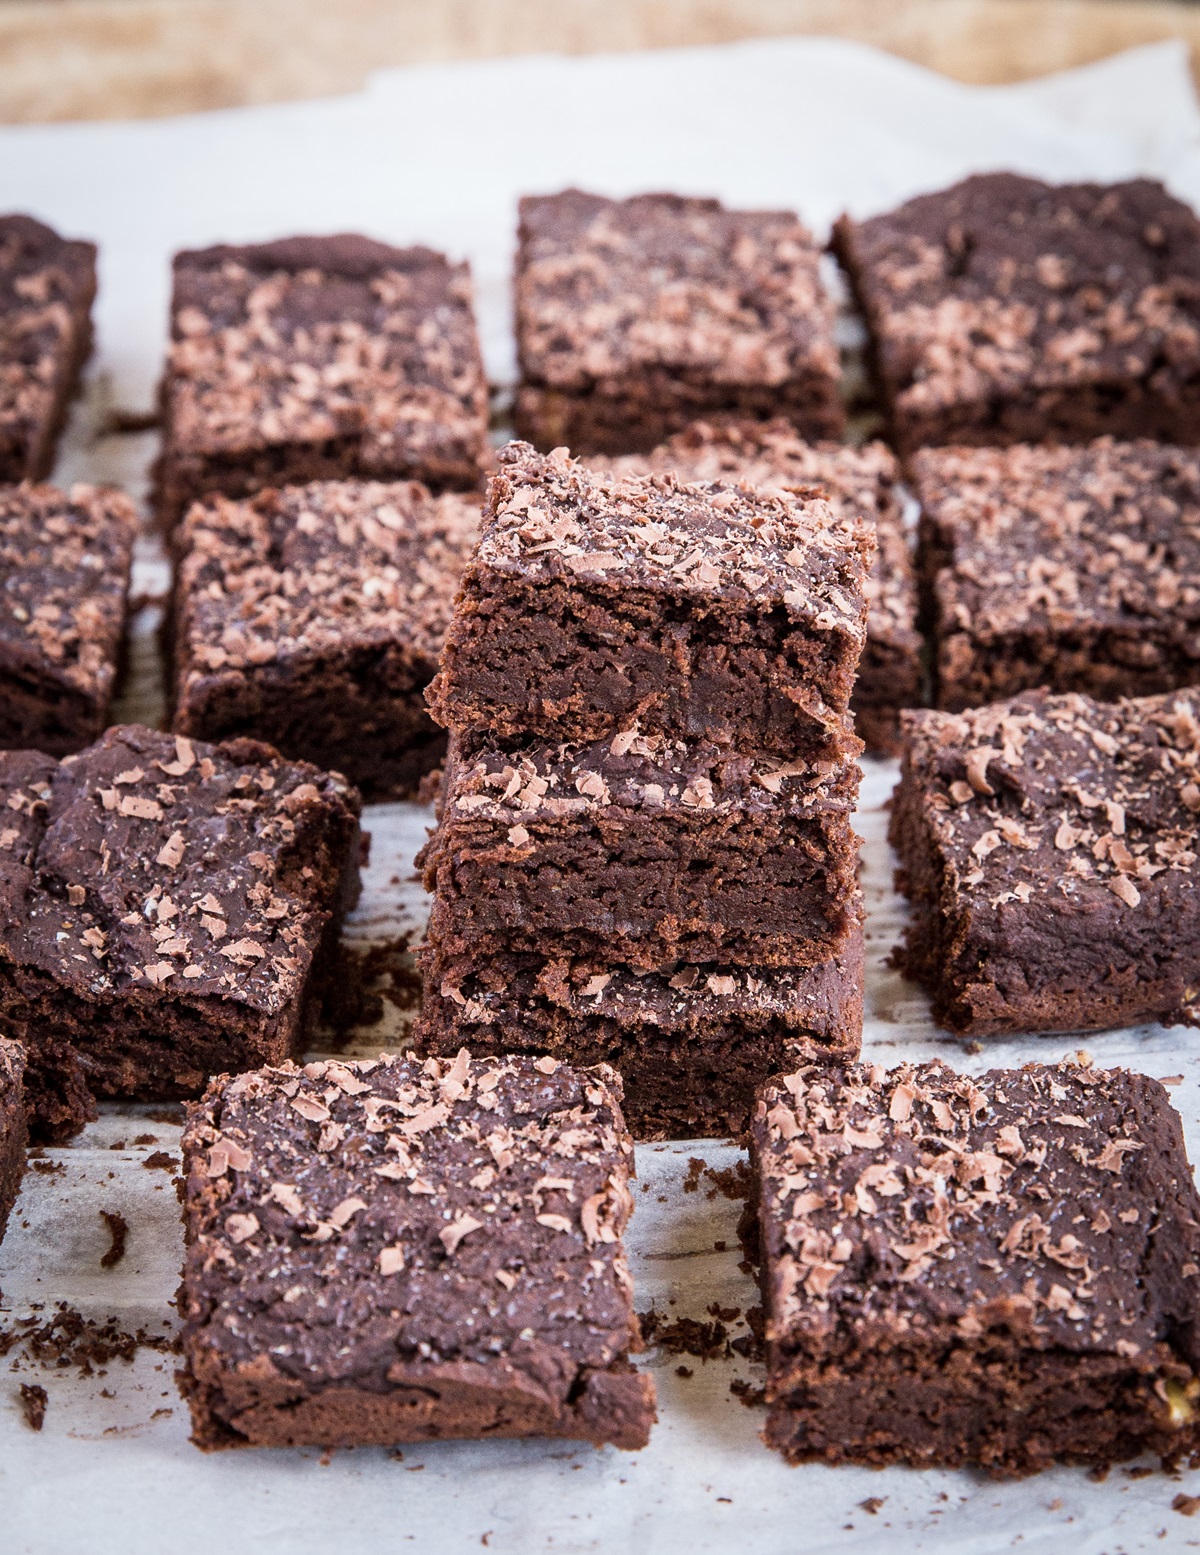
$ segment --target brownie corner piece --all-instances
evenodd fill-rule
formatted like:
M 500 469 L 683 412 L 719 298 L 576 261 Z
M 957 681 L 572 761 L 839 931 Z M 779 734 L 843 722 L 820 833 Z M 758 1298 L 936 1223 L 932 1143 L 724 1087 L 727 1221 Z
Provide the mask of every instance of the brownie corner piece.
M 817 247 L 808 231 L 790 211 L 730 211 L 714 200 L 653 193 L 621 201 L 571 190 L 521 200 L 515 282 L 517 347 L 521 376 L 515 410 L 518 432 L 546 451 L 563 444 L 584 455 L 646 451 L 697 417 L 725 413 L 763 418 L 782 414 L 809 436 L 841 437 L 845 424 L 833 306 L 820 278 Z
M 360 847 L 358 794 L 342 780 L 305 764 L 284 762 L 271 747 L 243 739 L 210 746 L 132 726 L 117 726 L 87 750 L 59 761 L 31 752 L 0 752 L 4 823 L 0 833 L 0 1026 L 26 1043 L 40 1088 L 52 1093 L 46 1125 L 70 1132 L 90 1104 L 85 1095 L 166 1098 L 199 1094 L 209 1075 L 285 1059 L 306 1034 L 326 980 L 341 918 L 357 893 Z
M 913 903 L 901 964 L 931 990 L 935 1018 L 956 1032 L 975 1034 L 1112 1029 L 1147 1021 L 1200 1024 L 1200 988 L 1197 981 L 1200 912 L 1200 724 L 1195 690 L 1103 704 L 1077 694 L 1027 693 L 1010 701 L 956 714 L 929 710 L 902 714 L 905 753 L 891 821 L 891 838 L 901 858 L 901 883 Z
M 464 1049 L 452 1060 L 397 1058 L 278 1067 L 215 1082 L 192 1111 L 184 1136 L 186 1250 L 182 1292 L 184 1380 L 196 1444 L 209 1449 L 251 1445 L 378 1445 L 449 1438 L 562 1436 L 632 1449 L 645 1446 L 655 1417 L 653 1381 L 628 1362 L 638 1332 L 621 1235 L 631 1212 L 632 1147 L 620 1112 L 620 1080 L 608 1069 L 579 1070 L 544 1058 L 473 1059 Z
M 1030 1474 L 1059 1461 L 1101 1468 L 1151 1451 L 1171 1466 L 1200 1446 L 1200 1353 L 1195 1316 L 1200 1263 L 1200 1205 L 1177 1116 L 1159 1082 L 1127 1071 L 1033 1064 L 968 1078 L 937 1062 L 885 1070 L 875 1066 L 803 1070 L 764 1086 L 752 1131 L 766 1324 L 768 1420 L 763 1438 L 793 1464 L 809 1460 L 921 1467 L 978 1466 L 998 1478 Z
M 0 586 L 0 749 L 37 749 L 57 756 L 79 750 L 98 737 L 108 719 L 122 655 L 127 616 L 130 573 L 138 517 L 130 500 L 114 489 L 76 484 L 66 492 L 49 485 L 0 486 Z
M 476 487 L 487 458 L 488 391 L 473 313 L 469 267 L 424 247 L 396 249 L 362 236 L 296 237 L 266 244 L 182 252 L 174 260 L 172 339 L 162 389 L 164 444 L 157 474 L 157 505 L 165 525 L 172 527 L 191 502 L 211 490 L 242 497 L 268 486 L 337 478 L 418 479 L 437 489 Z
M 1153 180 L 1055 186 L 1007 172 L 973 176 L 947 190 L 915 198 L 893 211 L 858 222 L 844 216 L 835 226 L 833 243 L 868 322 L 873 362 L 896 444 L 905 455 L 926 444 L 1080 441 L 1106 433 L 1195 444 L 1200 434 L 1200 219 Z
M 19 1191 L 26 1163 L 27 1113 L 23 1082 L 25 1067 L 25 1049 L 20 1043 L 0 1036 L 0 1241 L 4 1235 L 10 1213 Z
M 344 773 L 371 799 L 410 797 L 444 753 L 445 737 L 428 716 L 423 694 L 437 667 L 461 572 L 479 535 L 479 495 L 450 492 L 435 496 L 417 482 L 330 481 L 266 491 L 244 500 L 213 496 L 193 506 L 181 526 L 173 609 L 174 727 L 190 737 L 217 739 L 243 734 L 267 740 L 285 755 Z
M 601 474 L 558 452 L 545 457 L 516 442 L 500 452 L 500 473 L 490 481 L 480 544 L 466 571 L 440 670 L 428 693 L 433 717 L 450 729 L 487 731 L 498 738 L 604 739 L 625 728 L 804 758 L 836 760 L 858 748 L 849 726 L 849 701 L 865 636 L 864 584 L 873 542 L 865 525 L 810 494 L 784 496 L 647 475 Z
M 0 215 L 0 483 L 45 479 L 53 466 L 59 434 L 92 344 L 91 306 L 96 292 L 96 246 L 89 242 L 65 239 L 48 226 L 27 215 Z
M 921 506 L 920 573 L 932 623 L 936 704 L 952 711 L 1003 699 L 1035 686 L 1082 692 L 1102 700 L 1159 693 L 1200 681 L 1200 450 L 1141 440 L 1126 442 L 1104 437 L 1083 446 L 1016 445 L 1006 448 L 924 448 L 912 460 L 914 483 Z

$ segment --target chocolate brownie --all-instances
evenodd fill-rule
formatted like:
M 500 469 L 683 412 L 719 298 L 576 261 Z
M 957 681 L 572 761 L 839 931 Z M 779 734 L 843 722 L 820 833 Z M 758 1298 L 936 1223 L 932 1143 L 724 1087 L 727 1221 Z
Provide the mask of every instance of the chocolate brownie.
M 136 512 L 128 499 L 116 491 L 77 484 L 66 493 L 49 485 L 0 487 L 0 749 L 34 748 L 56 756 L 78 751 L 96 739 L 107 723 L 124 642 L 132 552 L 137 530 Z
M 242 497 L 267 486 L 333 478 L 418 479 L 436 487 L 474 487 L 487 449 L 487 389 L 472 309 L 469 270 L 426 248 L 395 249 L 359 236 L 298 237 L 247 247 L 220 246 L 175 256 L 171 346 L 163 384 L 164 450 L 158 473 L 158 507 L 168 527 L 199 497 L 211 491 Z
M 785 494 L 797 488 L 820 486 L 833 509 L 859 515 L 874 527 L 877 549 L 864 589 L 868 605 L 867 635 L 852 699 L 856 731 L 872 754 L 896 754 L 899 709 L 923 704 L 922 638 L 917 628 L 917 589 L 895 457 L 880 441 L 859 448 L 830 442 L 806 443 L 784 419 L 767 422 L 735 421 L 693 424 L 649 454 L 609 459 L 606 466 L 619 474 L 675 472 L 681 480 L 741 483 Z
M 805 968 L 755 968 L 686 964 L 668 973 L 641 974 L 603 959 L 574 961 L 527 954 L 472 955 L 451 961 L 431 943 L 422 951 L 424 982 L 422 1013 L 413 1035 L 420 1051 L 449 1056 L 465 1043 L 475 1052 L 538 1052 L 584 1064 L 611 1063 L 623 1076 L 625 1117 L 637 1139 L 690 1138 L 739 1134 L 748 1124 L 757 1087 L 769 1076 L 811 1061 L 849 1061 L 858 1057 L 862 1034 L 863 944 L 857 925 L 842 948 L 823 965 Z
M 1007 702 L 961 713 L 905 712 L 901 724 L 907 749 L 893 807 L 890 837 L 902 858 L 901 886 L 912 897 L 912 918 L 900 963 L 931 989 L 935 1018 L 957 1032 L 979 1034 L 1116 1028 L 1146 1021 L 1200 1023 L 1200 726 L 1197 696 L 1179 693 L 1102 705 L 1080 695 L 1032 692 Z
M 865 636 L 864 586 L 874 541 L 863 524 L 818 497 L 765 494 L 723 483 L 685 484 L 669 476 L 609 476 L 586 469 L 561 450 L 543 457 L 524 444 L 511 444 L 500 453 L 500 473 L 489 482 L 482 540 L 467 568 L 439 673 L 428 693 L 434 717 L 448 728 L 486 731 L 489 738 L 605 739 L 624 729 L 698 739 L 805 761 L 837 760 L 860 749 L 849 727 L 848 705 Z
M 424 857 L 425 888 L 435 895 L 429 931 L 447 957 L 539 952 L 557 958 L 610 958 L 637 971 L 673 971 L 678 963 L 717 961 L 744 966 L 812 966 L 828 960 L 857 922 L 858 840 L 850 824 L 860 773 L 854 760 L 814 773 L 801 761 L 786 764 L 698 744 L 629 733 L 583 747 L 530 743 L 512 755 L 493 749 L 464 750 L 458 735 L 450 742 L 439 828 Z
M 914 199 L 893 212 L 860 222 L 844 217 L 835 225 L 833 244 L 866 316 L 876 375 L 896 446 L 906 454 L 925 444 L 1086 441 L 1104 433 L 1193 444 L 1200 440 L 1200 220 L 1154 180 L 1053 186 L 1008 172 L 972 177 L 950 189 Z
M 809 436 L 840 437 L 845 425 L 832 301 L 821 282 L 815 241 L 793 214 L 779 211 L 730 211 L 714 200 L 652 194 L 619 201 L 571 190 L 555 195 L 521 200 L 515 280 L 517 349 L 521 379 L 514 410 L 519 434 L 546 451 L 563 444 L 578 453 L 645 452 L 695 418 L 724 411 L 754 417 L 785 416 Z
M 970 1078 L 932 1062 L 886 1071 L 876 1066 L 805 1069 L 764 1086 L 751 1133 L 762 1249 L 769 1413 L 764 1438 L 788 1459 L 922 1467 L 975 1465 L 1000 1478 L 1030 1474 L 1058 1460 L 1098 1467 L 1153 1451 L 1171 1464 L 1200 1447 L 1200 1339 L 1196 1296 L 1200 1273 L 1200 1206 L 1178 1118 L 1159 1082 L 1127 1071 L 1033 1064 Z
M 545 1058 L 471 1059 L 465 1049 L 453 1060 L 396 1058 L 277 1067 L 212 1084 L 184 1133 L 186 1253 L 181 1294 L 183 1387 L 191 1409 L 194 1441 L 201 1447 L 386 1444 L 458 1437 L 568 1437 L 632 1449 L 645 1446 L 654 1417 L 654 1384 L 627 1361 L 638 1332 L 621 1236 L 631 1211 L 632 1146 L 621 1115 L 619 1078 L 609 1069 L 578 1070 Z
M 1034 686 L 1087 693 L 1103 700 L 1162 692 L 1200 681 L 1200 453 L 1149 442 L 1118 443 L 1106 438 L 1086 446 L 924 450 L 912 461 L 922 508 L 920 566 L 935 637 L 936 704 L 952 711 L 1002 699 Z
M 0 483 L 45 479 L 54 464 L 58 436 L 92 344 L 91 306 L 96 290 L 96 245 L 64 239 L 48 226 L 26 215 L 0 216 Z
M 192 507 L 181 528 L 173 614 L 175 699 L 174 727 L 189 736 L 214 739 L 244 734 L 267 740 L 286 755 L 344 773 L 371 798 L 408 797 L 444 754 L 446 737 L 430 720 L 422 694 L 435 672 L 462 569 L 479 535 L 480 497 L 452 492 L 435 498 L 419 483 L 327 482 L 264 492 L 243 502 L 216 496 Z
M 23 1079 L 25 1064 L 25 1051 L 21 1044 L 0 1037 L 0 1240 L 3 1239 L 10 1213 L 19 1191 L 26 1163 L 27 1126 Z
M 131 726 L 117 726 L 84 752 L 59 762 L 34 752 L 0 753 L 0 1028 L 23 1041 L 36 1059 L 45 1041 L 66 1044 L 95 1095 L 149 1098 L 199 1094 L 210 1074 L 282 1060 L 304 1039 L 344 911 L 358 889 L 360 799 L 342 780 L 302 763 L 286 763 L 269 747 L 245 739 L 209 746 Z

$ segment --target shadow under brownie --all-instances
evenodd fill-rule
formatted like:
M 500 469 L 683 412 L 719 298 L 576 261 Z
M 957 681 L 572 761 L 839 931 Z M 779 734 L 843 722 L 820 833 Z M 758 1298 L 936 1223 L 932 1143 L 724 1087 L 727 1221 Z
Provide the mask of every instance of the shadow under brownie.
M 812 1062 L 848 1062 L 858 1057 L 862 1033 L 864 967 L 861 927 L 854 926 L 843 948 L 820 966 L 793 968 L 686 964 L 661 973 L 638 973 L 608 960 L 581 961 L 528 954 L 444 956 L 432 941 L 422 953 L 424 981 L 422 1012 L 413 1035 L 420 1051 L 448 1057 L 464 1044 L 477 1053 L 516 1052 L 545 1054 L 580 1064 L 610 1063 L 621 1074 L 624 1086 L 623 1109 L 633 1135 L 640 1140 L 739 1135 L 749 1123 L 757 1089 L 767 1077 Z
M 189 736 L 212 739 L 243 735 L 267 740 L 285 755 L 344 773 L 371 799 L 413 797 L 421 778 L 442 760 L 446 739 L 425 710 L 424 691 L 435 673 L 462 570 L 478 537 L 481 504 L 478 495 L 449 493 L 434 497 L 417 482 L 324 482 L 263 492 L 246 502 L 214 497 L 191 508 L 178 533 L 179 559 L 170 618 L 174 663 L 174 728 Z
M 996 701 L 1034 687 L 1083 692 L 1102 700 L 1163 692 L 1200 681 L 1200 452 L 1144 441 L 1130 443 L 1102 439 L 1083 448 L 1020 445 L 1007 449 L 923 449 L 912 462 L 922 512 L 919 566 L 934 635 L 935 702 L 952 711 Z
M 6 818 L 0 831 L 0 1029 L 23 1040 L 34 1064 L 57 1053 L 96 1095 L 149 1099 L 197 1095 L 211 1074 L 285 1059 L 308 1034 L 343 915 L 357 895 L 360 857 L 359 798 L 343 781 L 304 764 L 286 763 L 268 746 L 245 740 L 210 746 L 126 725 L 110 729 L 95 746 L 60 763 L 34 752 L 0 753 L 0 785 Z
M 812 437 L 840 437 L 844 428 L 833 306 L 819 275 L 817 245 L 791 212 L 728 211 L 717 201 L 650 193 L 621 201 L 572 190 L 521 200 L 515 277 L 517 350 L 521 377 L 514 410 L 518 433 L 545 451 L 566 445 L 579 455 L 647 451 L 695 418 L 724 411 L 761 418 L 782 415 Z
M 117 490 L 75 484 L 68 493 L 48 485 L 0 486 L 0 749 L 36 749 L 58 757 L 83 748 L 98 737 L 108 720 L 124 647 L 132 554 L 138 526 L 134 505 Z
M 1200 219 L 1154 180 L 1055 186 L 1007 172 L 980 175 L 861 222 L 842 217 L 831 240 L 866 318 L 874 370 L 890 422 L 891 441 L 905 456 L 926 445 L 1089 440 L 1105 433 L 1127 438 L 1147 436 L 1184 444 L 1200 441 Z
M 53 229 L 26 215 L 0 216 L 0 483 L 43 479 L 51 473 L 60 433 L 92 344 L 91 306 L 96 292 L 96 247 L 92 243 L 62 239 Z
M 476 487 L 487 451 L 487 388 L 472 308 L 469 270 L 424 247 L 397 249 L 354 235 L 294 238 L 243 247 L 220 246 L 175 256 L 171 344 L 162 387 L 163 449 L 157 473 L 156 504 L 165 527 L 173 527 L 192 501 L 210 492 L 243 497 L 269 486 L 339 478 L 418 479 L 434 487 Z
M 1200 1339 L 1196 1322 L 1200 1253 L 1200 1205 L 1177 1116 L 1159 1082 L 1127 1071 L 1036 1065 L 969 1078 L 933 1062 L 886 1071 L 876 1066 L 803 1070 L 764 1087 L 752 1133 L 767 1342 L 767 1441 L 793 1463 L 809 1460 L 918 1467 L 976 1465 L 1000 1478 L 1033 1473 L 1059 1460 L 1099 1468 L 1152 1451 L 1172 1465 L 1200 1447 Z
M 608 1069 L 579 1070 L 542 1058 L 471 1059 L 464 1049 L 453 1061 L 395 1059 L 285 1066 L 215 1082 L 192 1112 L 184 1135 L 186 1255 L 181 1293 L 183 1388 L 192 1412 L 193 1440 L 201 1447 L 387 1444 L 435 1439 L 549 1436 L 642 1448 L 654 1421 L 654 1383 L 628 1363 L 638 1331 L 621 1237 L 631 1211 L 632 1146 L 621 1116 L 619 1078 Z
M 865 636 L 864 585 L 875 542 L 864 524 L 813 497 L 777 496 L 715 484 L 686 485 L 668 476 L 603 476 L 558 452 L 548 458 L 517 442 L 500 451 L 500 473 L 490 480 L 480 546 L 467 567 L 441 665 L 427 697 L 435 719 L 449 729 L 484 732 L 488 739 L 598 740 L 625 729 L 700 740 L 801 760 L 840 760 L 861 748 L 850 727 L 849 701 Z
M 902 862 L 899 883 L 912 900 L 912 917 L 898 962 L 930 990 L 935 1018 L 956 1032 L 982 1036 L 1004 1033 L 1111 1029 L 1148 1021 L 1200 1024 L 1200 744 L 1199 695 L 1182 692 L 1103 705 L 1082 696 L 1032 692 L 1005 703 L 956 714 L 923 710 L 902 715 L 905 758 L 893 805 L 890 836 Z
M 877 441 L 858 448 L 830 442 L 806 443 L 789 422 L 777 419 L 765 423 L 740 420 L 693 424 L 648 454 L 589 461 L 592 467 L 623 473 L 675 473 L 681 481 L 739 483 L 784 494 L 791 489 L 819 486 L 833 508 L 858 516 L 874 530 L 877 548 L 864 588 L 868 609 L 866 639 L 851 700 L 857 733 L 871 754 L 897 754 L 898 710 L 925 702 L 922 639 L 917 629 L 918 599 L 911 547 L 905 531 L 899 469 L 892 451 Z

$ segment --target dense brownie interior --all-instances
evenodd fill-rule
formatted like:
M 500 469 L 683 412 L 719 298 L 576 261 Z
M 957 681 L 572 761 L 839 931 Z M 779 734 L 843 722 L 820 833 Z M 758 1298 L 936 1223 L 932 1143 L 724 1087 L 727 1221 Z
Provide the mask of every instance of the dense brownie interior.
M 354 1445 L 455 1437 L 560 1436 L 633 1448 L 645 1445 L 654 1416 L 654 1382 L 634 1371 L 626 1358 L 638 1332 L 621 1236 L 631 1210 L 632 1148 L 619 1107 L 620 1081 L 610 1070 L 577 1070 L 544 1058 L 470 1059 L 465 1051 L 452 1061 L 400 1058 L 280 1067 L 213 1084 L 192 1113 L 185 1136 L 187 1250 L 180 1306 L 194 1440 L 200 1445 Z
M 19 1190 L 26 1163 L 27 1124 L 23 1080 L 25 1065 L 25 1050 L 19 1043 L 0 1037 L 0 1240 L 3 1239 L 10 1213 Z

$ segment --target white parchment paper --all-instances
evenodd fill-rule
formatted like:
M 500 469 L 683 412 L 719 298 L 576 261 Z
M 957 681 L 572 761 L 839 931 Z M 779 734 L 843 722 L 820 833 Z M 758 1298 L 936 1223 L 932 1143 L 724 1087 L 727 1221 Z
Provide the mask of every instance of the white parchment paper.
M 967 88 L 853 44 L 795 39 L 639 56 L 522 59 L 385 72 L 354 97 L 161 121 L 0 129 L 0 210 L 25 210 L 102 244 L 97 352 L 55 478 L 116 480 L 141 497 L 156 438 L 107 432 L 112 410 L 149 407 L 164 345 L 169 255 L 178 247 L 340 229 L 429 244 L 472 259 L 489 371 L 501 385 L 512 376 L 508 281 L 517 195 L 575 184 L 615 194 L 666 188 L 795 209 L 820 233 L 843 208 L 865 215 L 978 170 L 1011 168 L 1055 179 L 1158 175 L 1183 197 L 1200 202 L 1200 121 L 1182 44 L 1149 47 L 1065 76 L 1006 88 Z M 685 1552 L 955 1551 L 1120 1552 L 1200 1546 L 1200 1525 L 1171 1508 L 1177 1493 L 1200 1493 L 1200 1474 L 1135 1478 L 1118 1469 L 1101 1485 L 1070 1469 L 1003 1486 L 967 1473 L 788 1468 L 757 1440 L 762 1415 L 730 1394 L 731 1380 L 761 1384 L 761 1369 L 745 1360 L 646 1355 L 659 1384 L 660 1420 L 648 1449 L 634 1455 L 557 1443 L 452 1443 L 388 1452 L 247 1452 L 205 1457 L 189 1445 L 171 1357 L 148 1349 L 91 1377 L 28 1368 L 16 1352 L 0 1363 L 0 1555 L 206 1555 L 227 1550 L 302 1555 L 429 1550 Z M 142 1165 L 153 1150 L 177 1154 L 178 1129 L 144 1109 L 111 1107 L 80 1139 L 45 1159 L 62 1170 L 30 1172 L 0 1256 L 0 1320 L 60 1301 L 131 1330 L 170 1332 L 182 1242 L 170 1173 Z M 727 1168 L 741 1157 L 730 1143 L 710 1141 L 638 1148 L 638 1199 L 629 1239 L 639 1309 L 707 1320 L 711 1306 L 746 1311 L 757 1292 L 738 1266 L 737 1210 L 706 1175 L 687 1193 L 689 1160 Z M 895 764 L 867 762 L 859 817 L 869 915 L 866 1051 L 884 1063 L 937 1055 L 969 1071 L 1061 1056 L 1078 1044 L 1036 1037 L 969 1052 L 933 1027 L 924 997 L 884 965 L 904 920 L 884 833 Z M 414 805 L 371 807 L 374 850 L 363 899 L 346 933 L 362 946 L 422 923 L 425 908 L 411 866 L 430 816 Z M 1171 1078 L 1194 1160 L 1200 1160 L 1200 1057 L 1194 1032 L 1147 1027 L 1088 1039 L 1095 1060 Z M 120 715 L 155 722 L 163 710 L 152 601 L 137 617 L 133 674 Z M 134 590 L 160 595 L 168 576 L 160 548 L 148 537 L 139 545 Z M 21 1381 L 45 1385 L 50 1402 L 42 1434 L 25 1426 L 17 1397 Z M 100 1210 L 120 1212 L 131 1226 L 126 1257 L 110 1271 L 99 1264 L 110 1240 Z M 355 1033 L 355 1051 L 403 1040 L 403 1019 Z

